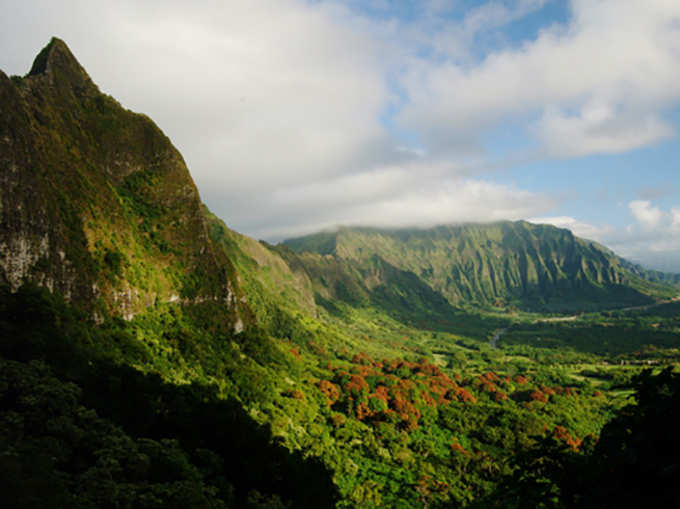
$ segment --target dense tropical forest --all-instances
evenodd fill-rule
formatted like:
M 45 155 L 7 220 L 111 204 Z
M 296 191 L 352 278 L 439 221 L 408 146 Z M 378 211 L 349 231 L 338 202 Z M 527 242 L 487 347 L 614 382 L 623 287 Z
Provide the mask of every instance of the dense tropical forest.
M 342 229 L 270 245 L 232 231 L 202 204 L 181 155 L 150 119 L 124 109 L 112 98 L 101 93 L 62 41 L 53 38 L 25 77 L 0 75 L 0 156 L 2 164 L 0 259 L 0 500 L 4 507 L 150 508 L 181 507 L 287 508 L 679 507 L 680 445 L 676 431 L 680 421 L 680 303 L 676 277 L 635 267 L 605 248 L 562 229 L 520 222 L 449 226 L 426 230 Z

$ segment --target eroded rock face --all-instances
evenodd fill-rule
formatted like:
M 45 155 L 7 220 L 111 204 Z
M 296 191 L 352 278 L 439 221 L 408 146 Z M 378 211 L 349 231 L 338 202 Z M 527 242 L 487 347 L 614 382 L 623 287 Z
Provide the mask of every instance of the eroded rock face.
M 447 300 L 450 305 L 478 304 L 484 306 L 511 306 L 526 310 L 574 312 L 587 309 L 641 305 L 675 294 L 675 290 L 663 284 L 664 276 L 639 271 L 604 247 L 594 242 L 576 237 L 568 230 L 548 225 L 536 225 L 523 221 L 502 221 L 498 223 L 447 225 L 424 229 L 341 228 L 334 232 L 323 232 L 285 241 L 286 246 L 298 254 L 301 264 L 315 281 L 315 291 L 325 298 L 368 299 L 373 291 L 387 288 L 400 290 L 395 294 L 397 306 L 401 296 L 423 284 L 428 286 L 411 295 L 411 303 L 432 291 Z M 425 307 L 433 307 L 438 300 L 433 297 Z
M 16 235 L 8 238 L 8 243 L 4 242 L 0 244 L 0 264 L 12 291 L 16 291 L 22 283 L 25 278 L 30 275 L 31 270 L 37 263 L 40 260 L 49 256 L 49 239 L 48 235 L 42 236 L 38 236 L 34 239 L 29 235 L 19 231 Z
M 26 280 L 63 293 L 66 298 L 93 311 L 107 311 L 128 319 L 157 301 L 193 303 L 212 301 L 224 303 L 224 313 L 236 328 L 241 328 L 240 293 L 232 265 L 222 250 L 211 243 L 200 198 L 180 153 L 148 117 L 125 110 L 115 99 L 102 94 L 62 41 L 54 38 L 36 58 L 28 76 L 9 78 L 0 71 L 0 280 L 15 290 Z

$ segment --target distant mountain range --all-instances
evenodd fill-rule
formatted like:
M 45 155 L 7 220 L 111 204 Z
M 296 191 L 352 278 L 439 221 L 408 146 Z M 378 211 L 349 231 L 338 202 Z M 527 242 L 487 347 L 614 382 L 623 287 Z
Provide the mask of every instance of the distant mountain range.
M 299 255 L 309 269 L 309 274 L 317 274 L 321 265 L 334 263 L 348 268 L 345 273 L 363 274 L 357 282 L 369 290 L 379 285 L 411 286 L 424 285 L 453 306 L 511 306 L 531 310 L 568 312 L 641 305 L 657 299 L 674 296 L 678 291 L 669 285 L 678 282 L 677 277 L 643 269 L 620 258 L 602 245 L 576 237 L 569 230 L 519 221 L 484 224 L 466 224 L 425 229 L 409 229 L 341 228 L 334 232 L 320 233 L 285 241 L 284 245 Z M 338 288 L 317 277 L 317 285 L 341 299 L 346 282 Z

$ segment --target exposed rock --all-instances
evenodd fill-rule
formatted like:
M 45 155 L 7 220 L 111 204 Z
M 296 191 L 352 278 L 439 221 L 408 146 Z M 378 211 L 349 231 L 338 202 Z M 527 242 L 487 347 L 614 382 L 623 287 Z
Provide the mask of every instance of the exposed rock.
M 125 110 L 112 97 L 102 94 L 63 41 L 55 38 L 38 54 L 29 73 L 23 79 L 10 79 L 0 70 L 0 279 L 15 290 L 26 280 L 63 293 L 67 298 L 101 317 L 102 308 L 127 320 L 158 301 L 196 305 L 213 302 L 225 302 L 223 319 L 230 320 L 234 328 L 243 328 L 245 306 L 231 263 L 224 251 L 210 241 L 200 196 L 180 153 L 148 117 Z

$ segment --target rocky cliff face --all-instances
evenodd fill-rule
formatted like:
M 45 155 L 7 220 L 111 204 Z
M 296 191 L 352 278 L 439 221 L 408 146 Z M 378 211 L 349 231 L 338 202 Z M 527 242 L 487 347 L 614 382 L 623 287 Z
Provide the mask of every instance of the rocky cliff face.
M 368 228 L 341 228 L 337 232 L 316 234 L 284 242 L 289 248 L 299 253 L 308 252 L 350 262 L 363 273 L 378 260 L 399 270 L 410 273 L 455 306 L 466 304 L 489 305 L 514 305 L 529 309 L 572 311 L 640 304 L 651 301 L 651 297 L 670 297 L 676 290 L 647 279 L 629 269 L 624 261 L 602 246 L 574 236 L 570 231 L 545 225 L 535 225 L 520 221 L 439 227 L 425 230 L 384 230 Z
M 125 110 L 115 99 L 102 94 L 62 41 L 54 38 L 36 58 L 30 72 L 24 78 L 8 77 L 0 70 L 0 281 L 15 289 L 27 280 L 63 293 L 66 298 L 96 313 L 112 313 L 127 318 L 159 301 L 208 302 L 220 303 L 236 328 L 242 327 L 242 299 L 233 266 L 222 250 L 211 242 L 200 198 L 180 153 L 148 117 Z

